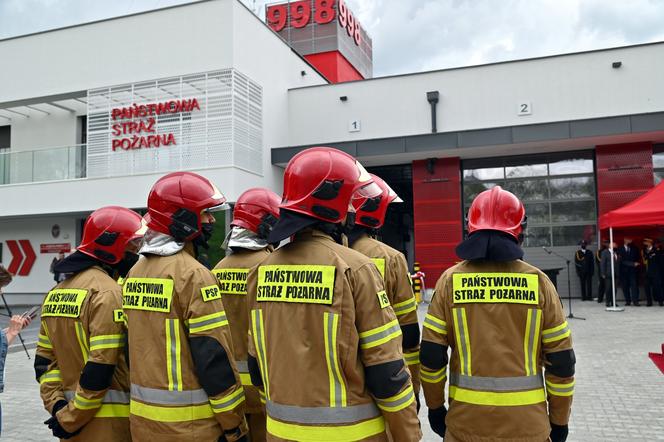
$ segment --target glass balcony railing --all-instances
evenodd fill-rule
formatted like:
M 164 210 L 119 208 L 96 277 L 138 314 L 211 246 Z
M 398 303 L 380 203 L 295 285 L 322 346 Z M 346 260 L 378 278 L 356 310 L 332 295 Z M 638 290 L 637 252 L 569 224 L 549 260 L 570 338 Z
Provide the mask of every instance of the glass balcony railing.
M 0 185 L 67 180 L 86 177 L 86 144 L 34 150 L 14 150 L 8 149 L 0 150 Z

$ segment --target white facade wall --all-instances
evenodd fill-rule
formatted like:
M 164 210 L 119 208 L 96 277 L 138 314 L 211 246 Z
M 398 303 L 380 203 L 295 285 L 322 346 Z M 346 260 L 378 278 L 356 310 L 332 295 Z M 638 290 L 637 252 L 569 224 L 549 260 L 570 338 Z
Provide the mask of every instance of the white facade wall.
M 572 120 L 663 111 L 664 104 L 664 43 L 649 45 L 448 70 L 292 90 L 289 94 L 289 114 L 290 146 L 425 134 L 431 132 L 430 106 L 426 98 L 427 91 L 440 91 L 437 125 L 439 132 L 455 131 Z M 517 116 L 518 103 L 528 101 L 532 106 L 532 115 Z M 348 132 L 349 120 L 361 120 L 361 132 Z M 622 61 L 622 68 L 612 69 L 613 61 Z M 348 96 L 346 103 L 339 100 L 341 96 Z
M 237 0 L 211 0 L 18 38 L 0 41 L 0 59 L 16 60 L 11 69 L 0 69 L 0 80 L 16 87 L 0 89 L 0 103 L 15 100 L 66 93 L 166 77 L 191 74 L 232 67 L 263 87 L 263 175 L 258 175 L 230 167 L 196 170 L 214 181 L 231 201 L 249 187 L 264 185 L 279 190 L 281 186 L 281 171 L 271 165 L 269 146 L 288 143 L 288 89 L 325 83 L 324 79 Z M 0 198 L 3 202 L 0 217 L 81 212 L 88 212 L 106 204 L 116 204 L 134 208 L 144 207 L 150 187 L 163 172 L 133 176 L 38 183 L 0 185 Z M 76 114 L 56 109 L 49 115 L 30 112 L 30 118 L 17 117 L 12 120 L 12 151 L 76 144 Z

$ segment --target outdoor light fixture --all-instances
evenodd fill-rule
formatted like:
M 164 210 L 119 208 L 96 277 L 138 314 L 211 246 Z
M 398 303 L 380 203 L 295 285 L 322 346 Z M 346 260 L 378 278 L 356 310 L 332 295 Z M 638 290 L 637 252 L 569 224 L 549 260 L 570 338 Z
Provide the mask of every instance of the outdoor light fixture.
M 426 164 L 426 168 L 428 173 L 432 175 L 435 173 L 435 166 L 437 162 L 437 158 L 428 158 Z
M 620 61 L 615 61 L 617 62 L 613 62 L 612 65 L 613 68 L 616 69 L 620 68 L 622 66 L 622 62 Z
M 306 76 L 307 74 L 308 73 L 304 70 L 301 71 L 301 76 Z
M 348 100 L 348 97 L 344 95 L 345 96 L 341 96 L 339 97 L 340 101 L 345 102 Z
M 431 128 L 432 126 L 431 133 L 437 133 L 436 116 L 436 108 L 439 101 L 439 91 L 428 91 L 427 94 L 427 100 L 431 106 Z

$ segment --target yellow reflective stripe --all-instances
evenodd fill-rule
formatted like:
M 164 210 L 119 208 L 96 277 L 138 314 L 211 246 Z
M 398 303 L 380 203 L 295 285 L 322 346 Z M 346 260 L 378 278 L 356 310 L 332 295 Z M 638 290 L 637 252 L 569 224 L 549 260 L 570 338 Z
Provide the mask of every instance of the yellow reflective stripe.
M 324 312 L 324 330 L 325 352 L 328 372 L 330 395 L 330 407 L 347 407 L 347 390 L 341 372 L 338 359 L 337 338 L 337 332 L 339 319 L 339 315 L 334 313 Z
M 409 299 L 409 300 L 399 303 L 392 305 L 394 311 L 397 316 L 402 316 L 413 311 L 417 310 L 417 304 L 414 296 Z
M 49 371 L 48 371 L 41 376 L 39 380 L 40 384 L 52 382 L 62 382 L 61 373 L 59 369 L 54 369 Z
M 48 336 L 47 336 L 40 334 L 38 336 L 38 346 L 49 349 L 52 349 L 53 347 Z
M 86 410 L 98 408 L 101 406 L 103 398 L 93 399 L 88 399 L 83 397 L 76 393 L 74 397 L 74 404 L 75 408 L 82 410 Z
M 188 422 L 194 420 L 208 419 L 214 416 L 211 404 L 206 404 L 178 407 L 168 406 L 170 407 L 145 404 L 137 401 L 131 400 L 130 405 L 130 413 L 150 420 L 161 422 Z
M 266 404 L 266 399 L 264 391 L 260 389 L 258 389 L 259 394 L 259 398 L 260 402 L 264 405 Z
M 514 406 L 531 405 L 540 403 L 546 401 L 546 394 L 543 388 L 528 391 L 510 392 L 495 392 L 471 390 L 454 386 L 450 386 L 449 393 L 450 397 L 456 401 L 478 405 L 495 406 Z
M 76 320 L 75 325 L 75 329 L 77 337 L 78 342 L 82 352 L 83 358 L 84 363 L 88 361 L 89 355 L 89 348 L 85 331 L 81 322 Z
M 235 408 L 240 404 L 245 401 L 244 389 L 240 387 L 232 393 L 219 399 L 215 399 L 211 398 L 209 400 L 212 406 L 213 412 L 218 413 L 226 412 L 231 410 Z
M 471 356 L 470 343 L 465 308 L 453 308 L 453 314 L 455 330 L 455 334 L 457 345 L 457 351 L 459 352 L 460 364 L 460 370 L 461 374 L 470 376 L 472 372 L 471 363 Z
M 415 365 L 420 363 L 419 356 L 419 351 L 415 351 L 417 352 L 405 353 L 404 354 L 404 358 L 406 362 L 407 365 Z
M 412 404 L 415 400 L 415 396 L 412 384 L 409 384 L 403 391 L 389 398 L 385 399 L 376 399 L 376 403 L 379 408 L 385 411 L 392 412 L 397 412 L 407 407 Z
M 102 418 L 125 417 L 129 417 L 130 412 L 130 408 L 129 404 L 102 404 L 99 410 L 95 415 L 96 418 Z
M 267 431 L 270 435 L 287 440 L 296 440 L 302 442 L 318 442 L 322 441 L 335 442 L 343 442 L 361 440 L 369 438 L 385 431 L 385 423 L 382 416 L 351 425 L 337 426 L 321 426 L 301 425 L 282 422 L 274 420 L 268 414 L 267 419 Z
M 572 396 L 574 393 L 575 382 L 574 380 L 568 383 L 560 384 L 551 382 L 547 380 L 546 383 L 548 393 L 555 396 Z
M 445 380 L 447 376 L 447 365 L 439 370 L 435 371 L 431 371 L 425 368 L 426 367 L 421 367 L 420 374 L 420 381 L 428 383 L 437 383 L 441 382 Z
M 423 326 L 431 330 L 440 334 L 447 334 L 447 326 L 446 322 L 430 314 L 426 314 L 425 319 L 423 322 Z
M 359 334 L 360 342 L 360 347 L 363 349 L 369 349 L 383 344 L 397 337 L 401 336 L 402 332 L 398 320 L 394 319 L 386 324 L 376 328 L 368 330 Z
M 548 343 L 558 341 L 566 338 L 570 336 L 571 332 L 568 326 L 567 320 L 561 324 L 553 328 L 542 330 L 542 343 Z
M 253 385 L 251 381 L 251 378 L 249 373 L 239 373 L 240 378 L 242 385 L 246 385 L 250 386 Z
M 542 314 L 542 311 L 538 309 L 528 309 L 526 325 L 524 336 L 524 357 L 525 371 L 527 376 L 538 374 L 537 359 L 537 354 L 539 339 L 539 332 Z
M 378 269 L 380 274 L 383 279 L 385 278 L 385 259 L 383 258 L 370 258 L 371 260 Z
M 119 348 L 125 346 L 125 335 L 121 334 L 116 334 L 112 335 L 100 335 L 94 336 L 90 338 L 90 351 L 111 348 Z
M 189 329 L 190 333 L 197 333 L 228 325 L 229 323 L 226 316 L 225 311 L 222 311 L 211 314 L 195 318 L 192 318 L 188 320 Z
M 260 368 L 260 370 L 266 397 L 269 399 L 269 378 L 267 368 L 267 364 L 265 346 L 265 341 L 263 320 L 262 311 L 261 309 L 252 310 L 252 326 L 254 343 Z
M 168 375 L 169 390 L 174 391 L 183 391 L 182 381 L 181 356 L 181 349 L 179 329 L 179 319 L 169 319 L 165 319 L 166 339 L 167 377 Z

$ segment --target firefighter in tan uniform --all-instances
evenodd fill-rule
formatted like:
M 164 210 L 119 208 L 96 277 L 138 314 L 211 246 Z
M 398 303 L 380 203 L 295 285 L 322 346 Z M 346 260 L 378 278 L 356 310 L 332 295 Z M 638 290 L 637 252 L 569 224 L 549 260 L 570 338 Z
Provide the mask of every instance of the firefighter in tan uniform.
M 381 193 L 365 170 L 350 156 L 335 149 L 319 147 L 305 150 L 291 159 L 285 171 L 280 217 L 268 240 L 273 244 L 292 236 L 291 242 L 272 253 L 249 274 L 247 287 L 250 304 L 249 370 L 252 382 L 260 389 L 266 403 L 268 440 L 323 441 L 386 441 L 386 425 L 396 441 L 405 442 L 421 440 L 421 432 L 417 421 L 414 391 L 401 349 L 401 329 L 384 289 L 382 278 L 369 258 L 342 245 L 345 227 L 352 224 L 351 196 L 355 193 L 371 197 Z
M 411 374 L 419 410 L 419 355 L 420 333 L 417 314 L 417 306 L 405 256 L 397 250 L 377 240 L 374 236 L 384 223 L 388 205 L 395 202 L 403 202 L 393 190 L 379 176 L 371 175 L 374 181 L 381 189 L 381 194 L 374 198 L 354 198 L 353 203 L 356 213 L 355 226 L 348 236 L 350 247 L 370 258 L 376 265 L 384 280 L 386 293 L 399 322 L 402 332 L 403 349 L 405 360 Z
M 235 360 L 245 392 L 246 402 L 245 410 L 252 442 L 266 441 L 266 423 L 264 406 L 259 399 L 259 392 L 251 383 L 247 362 L 248 311 L 246 281 L 249 270 L 259 264 L 272 252 L 273 248 L 267 241 L 268 235 L 278 219 L 280 199 L 278 195 L 268 189 L 262 188 L 253 188 L 246 191 L 238 197 L 233 210 L 232 230 L 226 240 L 225 247 L 230 253 L 218 263 L 212 272 L 218 279 L 222 297 L 232 336 Z
M 130 420 L 133 441 L 231 441 L 246 440 L 247 427 L 244 417 L 244 392 L 233 359 L 230 330 L 216 279 L 195 257 L 197 247 L 206 245 L 214 222 L 211 212 L 225 207 L 225 198 L 206 178 L 190 172 L 176 172 L 164 176 L 155 183 L 148 197 L 147 231 L 140 252 L 142 257 L 129 272 L 123 286 L 123 307 L 128 329 L 131 389 Z
M 554 286 L 540 270 L 521 260 L 523 252 L 518 243 L 525 223 L 525 211 L 522 203 L 512 194 L 497 186 L 482 193 L 473 201 L 468 216 L 468 238 L 457 247 L 457 255 L 465 260 L 446 271 L 439 280 L 425 320 L 421 348 L 421 379 L 432 429 L 447 441 L 513 441 L 526 442 L 565 442 L 574 388 L 574 372 L 575 360 L 570 331 Z M 450 411 L 445 410 L 444 386 L 449 379 Z M 452 349 L 448 368 L 448 346 Z
M 55 437 L 77 441 L 131 441 L 129 426 L 129 382 L 127 365 L 124 354 L 126 338 L 122 321 L 122 307 L 121 288 L 110 275 L 124 265 L 125 252 L 130 241 L 141 233 L 142 225 L 140 215 L 125 208 L 110 206 L 94 211 L 85 223 L 82 241 L 77 250 L 56 266 L 58 272 L 71 274 L 47 294 L 42 305 L 40 332 L 34 367 L 45 409 L 53 416 L 46 422 Z

